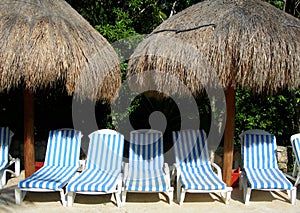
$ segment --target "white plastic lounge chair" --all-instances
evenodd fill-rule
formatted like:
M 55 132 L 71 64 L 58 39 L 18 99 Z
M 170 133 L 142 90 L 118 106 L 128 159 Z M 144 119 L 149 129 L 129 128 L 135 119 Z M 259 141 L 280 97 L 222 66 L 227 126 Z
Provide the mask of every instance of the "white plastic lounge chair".
M 148 129 L 139 130 L 131 131 L 130 136 L 129 163 L 125 163 L 124 176 L 124 188 L 122 192 L 122 201 L 124 205 L 126 201 L 126 196 L 127 192 L 138 192 L 155 193 L 164 192 L 168 196 L 170 205 L 173 199 L 173 188 L 170 184 L 170 174 L 168 164 L 164 163 L 163 148 L 163 137 L 162 132 Z
M 227 204 L 228 204 L 231 197 L 232 188 L 227 186 L 222 180 L 221 170 L 218 165 L 210 162 L 207 146 L 207 140 L 205 132 L 202 130 L 193 130 L 189 129 L 189 130 L 174 131 L 172 134 L 173 143 L 175 152 L 175 157 L 176 163 L 174 164 L 176 177 L 177 191 L 177 199 L 180 205 L 182 205 L 185 197 L 186 192 L 193 193 L 219 193 L 222 200 Z M 212 166 L 217 170 L 217 174 L 213 171 Z
M 20 159 L 18 158 L 12 158 L 9 154 L 9 150 L 12 138 L 14 134 L 8 127 L 1 127 L 0 130 L 0 188 L 1 190 L 6 183 L 6 173 L 8 172 L 12 174 L 16 177 L 20 175 Z M 15 164 L 15 171 L 8 169 L 14 162 Z
M 45 159 L 43 167 L 29 177 L 19 182 L 18 186 L 15 190 L 15 194 L 16 204 L 20 204 L 26 195 L 26 191 L 43 192 L 59 191 L 60 193 L 62 205 L 66 207 L 66 202 L 63 188 L 67 183 L 75 174 L 79 167 L 80 148 L 82 135 L 80 131 L 69 129 L 61 129 L 59 130 L 50 131 L 48 141 Z
M 293 150 L 295 157 L 293 170 L 292 175 L 290 175 L 286 174 L 287 177 L 295 182 L 294 185 L 296 188 L 299 183 L 300 185 L 300 133 L 299 133 L 291 136 L 290 140 L 293 148 Z M 297 170 L 298 168 L 298 172 Z
M 276 154 L 277 145 L 275 136 L 263 130 L 256 129 L 254 130 L 249 130 L 244 132 L 240 135 L 241 141 L 241 150 L 243 161 L 243 171 L 241 175 L 241 180 L 240 184 L 243 188 L 244 199 L 246 206 L 249 202 L 252 189 L 253 190 L 280 191 L 287 190 L 288 196 L 292 204 L 295 204 L 296 198 L 296 187 L 293 186 L 284 175 L 282 171 L 278 169 Z
M 68 206 L 72 206 L 75 198 L 76 193 L 93 195 L 106 194 L 114 193 L 118 208 L 122 205 L 121 200 L 122 178 L 121 172 L 122 166 L 123 153 L 124 141 L 124 136 L 116 131 L 107 129 L 103 129 L 94 132 L 89 135 L 90 141 L 89 149 L 86 162 L 86 167 L 80 175 L 75 178 L 66 186 L 67 198 Z

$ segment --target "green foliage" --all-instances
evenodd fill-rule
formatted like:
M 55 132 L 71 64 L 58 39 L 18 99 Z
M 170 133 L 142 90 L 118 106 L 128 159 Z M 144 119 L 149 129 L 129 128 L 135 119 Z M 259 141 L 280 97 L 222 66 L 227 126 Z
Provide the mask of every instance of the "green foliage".
M 248 129 L 263 129 L 270 132 L 275 135 L 278 139 L 278 144 L 285 145 L 289 145 L 289 137 L 297 132 L 299 127 L 298 114 L 299 101 L 300 96 L 299 95 L 300 91 L 296 89 L 296 92 L 291 92 L 287 90 L 280 91 L 275 95 L 263 96 L 265 95 L 256 95 L 247 90 L 238 89 L 236 93 L 236 133 L 235 140 L 238 144 L 238 134 Z
M 137 34 L 132 26 L 132 21 L 129 16 L 129 14 L 125 12 L 118 8 L 114 8 L 112 11 L 113 16 L 117 17 L 116 18 L 115 23 L 113 24 L 108 23 L 104 25 L 96 25 L 95 28 L 105 37 L 110 41 L 117 41 L 121 39 L 133 36 Z
M 268 0 L 268 2 L 272 4 L 278 8 L 282 10 L 284 7 L 284 3 L 285 1 L 272 0 Z
M 123 1 L 101 0 L 87 0 L 83 1 L 73 0 L 66 0 L 105 37 L 112 43 L 122 39 L 135 36 L 139 34 L 147 34 L 154 30 L 157 26 L 171 15 L 184 9 L 193 4 L 200 2 L 202 0 L 176 0 L 172 1 L 158 0 L 135 0 Z M 289 136 L 299 130 L 299 116 L 300 90 L 292 91 L 280 91 L 278 94 L 270 96 L 252 94 L 250 91 L 238 89 L 236 96 L 236 138 L 243 131 L 248 129 L 259 128 L 269 131 L 279 137 L 279 144 L 288 143 Z M 141 99 L 136 99 L 124 114 L 115 114 L 113 112 L 107 116 L 106 120 L 107 126 L 112 128 L 118 124 L 114 121 L 121 121 L 130 114 L 135 113 L 141 103 Z M 268 2 L 285 11 L 299 18 L 299 5 L 297 5 L 298 0 L 268 0 Z M 210 107 L 208 102 L 203 99 L 205 101 L 198 101 L 200 116 L 206 120 L 210 120 Z M 127 64 L 126 58 L 128 59 L 128 53 L 120 52 L 121 48 L 116 48 L 122 62 L 123 81 L 125 80 Z M 130 41 L 126 40 L 122 45 L 127 45 L 131 51 L 134 47 Z M 158 102 L 155 103 L 159 105 L 161 109 L 166 104 Z M 171 109 L 168 113 L 174 114 Z M 166 107 L 171 106 L 168 103 Z M 209 115 L 205 117 L 202 115 Z

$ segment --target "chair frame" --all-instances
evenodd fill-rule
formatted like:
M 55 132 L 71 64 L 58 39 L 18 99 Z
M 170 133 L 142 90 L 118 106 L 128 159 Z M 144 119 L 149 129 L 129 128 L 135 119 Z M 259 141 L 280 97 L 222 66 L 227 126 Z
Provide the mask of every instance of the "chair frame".
M 125 190 L 125 184 L 129 174 L 129 163 L 125 163 L 124 166 L 123 186 L 122 189 L 122 206 L 124 206 L 126 202 L 127 192 L 149 193 L 164 193 L 169 199 L 169 204 L 171 205 L 173 200 L 173 196 L 174 188 L 171 186 L 170 171 L 169 167 L 167 163 L 163 163 L 163 165 L 162 169 L 164 177 L 166 181 L 166 186 L 167 190 L 165 191 L 150 191 L 130 190 Z M 131 131 L 130 135 L 131 135 L 136 132 L 145 133 L 145 132 L 156 133 L 160 133 L 161 135 L 161 137 L 163 137 L 162 132 L 158 131 L 159 130 L 147 129 L 141 129 L 137 130 Z
M 288 178 L 295 182 L 294 185 L 296 188 L 300 183 L 300 163 L 296 155 L 294 161 L 294 162 L 292 175 L 286 174 L 285 174 L 287 178 Z M 294 142 L 295 139 L 298 138 L 299 138 L 300 141 L 300 133 L 296 134 L 295 134 L 290 137 L 290 139 L 294 153 L 296 153 L 296 148 Z M 300 149 L 299 152 L 300 154 Z M 298 168 L 298 173 L 297 171 Z M 300 156 L 299 157 L 300 159 Z
M 199 190 L 184 188 L 180 180 L 180 175 L 181 177 L 182 172 L 179 165 L 176 163 L 174 163 L 173 166 L 172 179 L 176 176 L 177 199 L 179 203 L 180 206 L 183 205 L 183 202 L 185 198 L 185 194 L 188 193 L 219 193 L 220 197 L 225 204 L 229 204 L 229 202 L 231 198 L 232 187 L 227 187 L 226 185 L 226 188 L 221 190 Z M 209 165 L 216 170 L 216 173 L 219 179 L 222 180 L 222 175 L 221 168 L 216 164 L 209 161 Z M 207 139 L 206 136 L 205 134 L 205 139 Z M 206 151 L 208 152 L 207 148 Z M 202 130 L 201 130 L 199 131 L 204 131 Z M 173 134 L 172 137 L 174 137 Z
M 56 190 L 49 189 L 33 188 L 22 188 L 19 187 L 15 188 L 15 200 L 17 205 L 20 205 L 21 203 L 24 199 L 26 195 L 26 192 L 54 192 L 58 191 L 60 194 L 60 198 L 63 206 L 67 206 L 67 203 L 63 187 L 59 188 Z M 63 130 L 73 130 L 75 129 L 64 128 L 63 129 L 59 129 L 56 131 Z M 78 130 L 79 134 L 79 140 L 81 140 L 82 136 L 83 136 L 81 132 L 79 131 Z M 78 158 L 78 169 L 80 166 L 80 162 Z M 39 172 L 38 170 L 37 172 Z
M 242 190 L 243 190 L 243 196 L 245 204 L 245 205 L 249 205 L 251 193 L 252 190 L 271 191 L 279 192 L 282 191 L 287 191 L 288 198 L 293 206 L 294 205 L 295 205 L 297 193 L 297 191 L 296 187 L 292 187 L 292 189 L 291 190 L 281 189 L 275 189 L 277 188 L 269 189 L 253 189 L 248 185 L 247 176 L 244 170 L 242 170 L 239 182 L 239 189 Z M 260 129 L 254 129 L 252 130 L 248 130 L 239 135 L 239 136 L 241 140 L 241 149 L 243 149 L 243 136 L 248 134 L 261 135 L 266 135 L 275 136 L 271 134 L 270 133 Z M 277 147 L 276 141 L 276 137 L 275 140 L 275 144 Z
M 99 195 L 110 194 L 114 194 L 118 208 L 122 206 L 121 196 L 122 188 L 122 184 L 123 176 L 121 172 L 120 174 L 115 185 L 115 189 L 110 190 L 105 192 L 97 191 L 99 192 L 91 192 L 77 191 L 75 192 L 71 191 L 67 193 L 66 192 L 67 200 L 67 206 L 69 207 L 73 205 L 75 198 L 76 194 L 93 195 Z M 113 130 L 107 129 L 101 129 L 103 130 L 98 130 L 90 134 L 89 136 L 96 133 L 113 134 L 119 134 L 123 136 L 124 139 L 124 137 L 123 135 Z M 73 177 L 69 183 L 70 183 L 77 178 L 80 174 L 75 174 L 77 175 Z M 86 171 L 86 168 L 84 168 L 82 172 Z
M 8 155 L 6 156 L 8 159 L 8 163 L 0 172 L 0 189 L 2 189 L 6 184 L 6 179 L 7 173 L 9 173 L 16 177 L 18 177 L 20 174 L 20 159 L 18 158 L 14 158 L 9 154 L 9 150 L 12 138 L 14 135 L 14 133 L 7 127 L 1 127 L 4 128 L 8 128 L 10 134 L 8 144 Z M 8 168 L 15 163 L 14 168 L 15 166 L 15 171 L 14 171 Z

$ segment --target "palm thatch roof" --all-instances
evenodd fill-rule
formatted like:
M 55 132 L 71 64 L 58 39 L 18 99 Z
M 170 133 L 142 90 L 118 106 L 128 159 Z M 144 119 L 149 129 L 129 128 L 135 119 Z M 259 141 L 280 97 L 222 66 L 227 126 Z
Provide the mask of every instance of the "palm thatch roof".
M 63 0 L 1 0 L 0 5 L 0 91 L 4 91 L 23 84 L 25 88 L 34 92 L 37 88 L 55 87 L 59 81 L 64 83 L 68 94 L 76 93 L 81 98 L 101 98 L 107 100 L 113 99 L 121 83 L 120 70 L 118 56 L 105 38 L 100 35 L 90 24 L 69 5 Z
M 175 76 L 186 85 L 195 94 L 206 86 L 220 84 L 224 89 L 228 86 L 237 87 L 251 88 L 257 92 L 268 91 L 275 91 L 279 88 L 285 87 L 296 88 L 300 86 L 300 20 L 278 9 L 266 2 L 258 0 L 212 0 L 198 3 L 171 17 L 155 29 L 136 49 L 130 59 L 128 66 L 128 77 L 148 71 L 154 71 L 165 74 L 152 75 L 152 80 L 148 74 L 146 79 L 141 75 L 136 75 L 134 81 L 139 87 L 154 83 L 159 91 L 181 93 L 176 82 L 168 82 L 168 76 Z

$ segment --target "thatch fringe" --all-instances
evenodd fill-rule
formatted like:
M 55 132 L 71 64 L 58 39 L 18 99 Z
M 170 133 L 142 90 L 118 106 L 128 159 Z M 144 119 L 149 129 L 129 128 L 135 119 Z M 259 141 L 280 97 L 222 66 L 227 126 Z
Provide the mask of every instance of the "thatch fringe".
M 137 84 L 143 86 L 144 80 L 138 74 L 147 71 L 152 71 L 168 73 L 179 79 L 196 95 L 203 87 L 220 85 L 223 89 L 228 86 L 250 88 L 258 92 L 267 91 L 275 91 L 282 87 L 299 88 L 300 84 L 300 29 L 292 26 L 300 26 L 300 20 L 287 14 L 271 5 L 265 2 L 257 0 L 244 0 L 234 1 L 212 0 L 198 3 L 171 17 L 154 30 L 155 33 L 147 37 L 136 49 L 129 61 L 127 76 L 137 75 Z M 164 88 L 166 93 L 175 91 L 179 92 L 177 83 L 168 82 L 168 80 L 158 78 L 155 84 L 160 85 L 160 90 Z M 193 30 L 188 30 L 203 25 L 213 25 Z M 165 29 L 172 29 L 176 32 L 165 31 Z M 179 29 L 184 32 L 177 33 Z
M 112 100 L 115 96 L 121 82 L 120 70 L 118 56 L 105 38 L 100 35 L 94 28 L 69 5 L 64 0 L 49 0 L 45 1 L 35 0 L 27 0 L 23 1 L 13 0 L 2 0 L 0 3 L 0 91 L 7 90 L 13 87 L 19 86 L 23 83 L 26 88 L 34 91 L 39 88 L 49 87 L 47 86 L 55 87 L 57 81 L 64 81 L 69 94 L 75 93 L 82 98 L 100 98 L 108 100 Z

